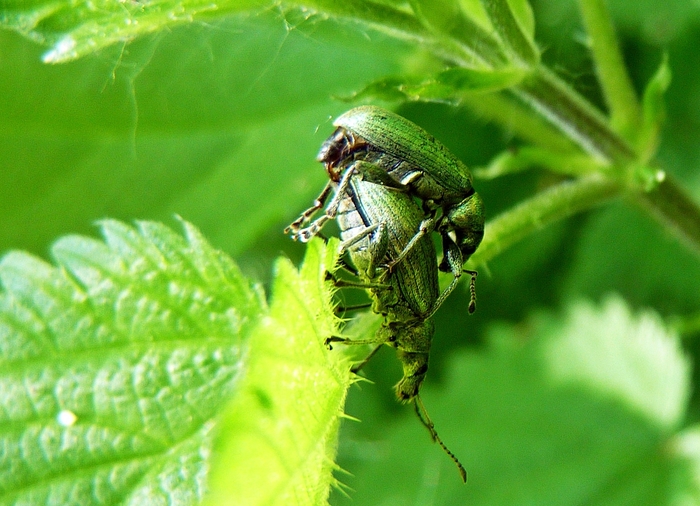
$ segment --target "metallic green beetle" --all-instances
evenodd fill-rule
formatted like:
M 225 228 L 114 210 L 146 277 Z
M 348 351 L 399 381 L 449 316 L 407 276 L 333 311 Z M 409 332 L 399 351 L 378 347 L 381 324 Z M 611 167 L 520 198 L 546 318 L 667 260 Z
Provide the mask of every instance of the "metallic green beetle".
M 343 242 L 340 249 L 347 250 L 361 282 L 371 285 L 370 292 L 373 303 L 372 310 L 384 317 L 384 323 L 377 336 L 371 342 L 390 345 L 396 348 L 404 368 L 404 376 L 396 388 L 397 397 L 402 401 L 410 401 L 415 397 L 428 369 L 428 357 L 434 328 L 430 316 L 438 299 L 439 291 L 435 248 L 429 237 L 425 236 L 412 247 L 390 273 L 384 266 L 403 254 L 403 248 L 409 243 L 422 219 L 422 212 L 407 195 L 393 191 L 381 185 L 366 181 L 359 175 L 351 179 L 345 196 L 341 201 L 337 216 L 337 220 Z
M 455 277 L 461 276 L 463 265 L 475 251 L 483 238 L 484 224 L 484 208 L 482 198 L 474 191 L 472 176 L 467 167 L 442 144 L 424 130 L 401 116 L 376 106 L 362 106 L 350 110 L 339 117 L 333 124 L 338 128 L 323 144 L 317 159 L 324 163 L 332 179 L 335 172 L 344 171 L 351 160 L 362 160 L 380 169 L 372 171 L 372 177 L 376 182 L 397 188 L 421 199 L 427 218 L 423 225 L 423 234 L 435 228 L 443 237 L 443 258 L 439 270 L 452 272 Z M 437 209 L 442 209 L 442 214 L 437 216 Z
M 423 219 L 423 213 L 409 195 L 363 179 L 362 161 L 351 164 L 346 173 L 347 185 L 335 187 L 342 195 L 335 215 L 339 226 L 342 240 L 341 249 L 348 252 L 362 285 L 368 287 L 374 312 L 383 316 L 383 324 L 373 339 L 353 340 L 337 337 L 328 338 L 327 344 L 338 342 L 346 344 L 377 344 L 376 348 L 354 371 L 358 370 L 384 344 L 394 347 L 403 368 L 403 377 L 395 387 L 397 396 L 403 402 L 413 402 L 417 415 L 443 449 L 457 465 L 462 479 L 466 482 L 466 472 L 460 462 L 439 438 L 419 396 L 419 391 L 428 370 L 428 362 L 434 326 L 430 317 L 440 303 L 436 254 L 431 237 L 424 235 L 407 249 Z M 393 263 L 395 267 L 391 271 L 385 267 Z

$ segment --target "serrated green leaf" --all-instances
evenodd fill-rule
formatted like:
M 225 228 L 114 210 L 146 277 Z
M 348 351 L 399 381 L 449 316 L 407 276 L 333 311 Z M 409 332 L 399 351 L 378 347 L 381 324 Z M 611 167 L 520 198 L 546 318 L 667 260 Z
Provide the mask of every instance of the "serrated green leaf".
M 58 268 L 20 251 L 7 254 L 0 263 L 0 281 L 4 290 L 0 295 L 0 410 L 1 424 L 0 502 L 24 504 L 194 504 L 203 498 L 213 424 L 224 399 L 238 391 L 247 341 L 266 309 L 259 290 L 246 281 L 231 260 L 209 246 L 194 227 L 185 223 L 185 238 L 159 224 L 141 221 L 135 229 L 113 220 L 100 223 L 105 242 L 77 236 L 61 239 L 51 248 Z
M 683 417 L 689 393 L 690 370 L 677 338 L 650 312 L 634 315 L 620 298 L 610 298 L 600 307 L 581 302 L 571 305 L 565 316 L 541 315 L 519 325 L 495 324 L 491 327 L 489 347 L 454 356 L 440 391 L 428 382 L 421 395 L 442 438 L 466 466 L 470 479 L 465 487 L 458 481 L 449 462 L 412 417 L 376 426 L 371 440 L 355 431 L 346 432 L 339 462 L 355 476 L 346 480 L 352 489 L 351 504 L 370 504 L 572 505 L 576 504 L 657 506 L 676 504 L 681 497 L 693 504 L 700 493 L 696 472 L 700 461 L 696 428 L 675 434 Z M 342 495 L 336 495 L 332 504 L 350 504 Z M 362 417 L 356 408 L 351 415 Z
M 561 333 L 566 339 L 551 340 L 545 352 L 547 362 L 554 381 L 564 383 L 574 383 L 580 386 L 586 385 L 601 395 L 610 396 L 625 404 L 665 432 L 675 429 L 681 422 L 689 394 L 689 383 L 690 365 L 683 356 L 677 337 L 669 334 L 659 317 L 650 311 L 633 316 L 624 302 L 618 298 L 609 298 L 601 309 L 583 304 L 571 307 L 564 328 L 551 329 L 552 333 Z
M 326 271 L 335 269 L 337 242 L 332 240 L 327 248 L 317 239 L 309 244 L 301 272 L 297 272 L 288 260 L 278 260 L 269 317 L 250 339 L 250 361 L 247 375 L 241 387 L 242 391 L 228 409 L 221 427 L 221 435 L 215 450 L 218 455 L 213 471 L 212 492 L 207 504 L 268 505 L 325 505 L 332 484 L 338 429 L 347 390 L 351 382 L 349 363 L 340 353 L 330 353 L 324 343 L 327 337 L 338 334 L 336 319 L 331 311 Z

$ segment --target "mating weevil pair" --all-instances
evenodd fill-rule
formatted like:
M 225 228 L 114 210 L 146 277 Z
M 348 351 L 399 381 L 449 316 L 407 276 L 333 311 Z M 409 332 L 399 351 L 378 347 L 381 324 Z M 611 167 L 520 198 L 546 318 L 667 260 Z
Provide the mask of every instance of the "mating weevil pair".
M 454 288 L 462 273 L 464 263 L 477 248 L 483 236 L 484 215 L 482 201 L 474 191 L 469 170 L 441 144 L 420 128 L 402 117 L 380 108 L 367 106 L 354 109 L 339 117 L 335 124 L 338 128 L 322 147 L 318 158 L 326 167 L 330 180 L 313 205 L 285 230 L 296 239 L 306 241 L 318 233 L 328 220 L 337 219 L 343 241 L 341 249 L 348 252 L 362 286 L 370 291 L 373 311 L 385 317 L 382 326 L 373 339 L 357 340 L 333 337 L 326 341 L 348 344 L 378 344 L 373 352 L 352 371 L 356 372 L 384 343 L 395 347 L 405 372 L 395 388 L 400 401 L 414 402 L 416 413 L 431 435 L 456 464 L 464 481 L 467 472 L 439 438 L 419 396 L 419 390 L 428 369 L 428 359 L 434 327 L 430 318 Z M 453 273 L 453 281 L 443 293 L 439 294 L 437 257 L 430 235 L 436 229 L 443 237 L 443 257 L 439 268 Z M 323 216 L 302 228 L 324 204 L 333 189 L 335 193 Z M 472 275 L 469 313 L 474 311 L 474 272 L 468 271 Z M 414 202 L 413 197 L 422 199 L 422 209 Z
M 366 162 L 358 168 L 368 180 L 402 191 L 421 199 L 425 217 L 421 225 L 420 235 L 436 230 L 441 234 L 443 242 L 443 258 L 439 266 L 441 271 L 450 271 L 455 279 L 448 292 L 452 290 L 462 273 L 463 266 L 482 241 L 484 228 L 484 208 L 482 198 L 474 191 L 472 176 L 467 167 L 443 145 L 424 130 L 399 115 L 375 106 L 363 106 L 351 110 L 340 116 L 334 123 L 336 130 L 324 143 L 317 158 L 324 164 L 331 180 L 317 199 L 314 205 L 289 226 L 299 240 L 308 240 L 323 224 L 323 218 L 304 230 L 299 226 L 323 206 L 333 184 L 337 184 L 353 161 L 360 160 Z

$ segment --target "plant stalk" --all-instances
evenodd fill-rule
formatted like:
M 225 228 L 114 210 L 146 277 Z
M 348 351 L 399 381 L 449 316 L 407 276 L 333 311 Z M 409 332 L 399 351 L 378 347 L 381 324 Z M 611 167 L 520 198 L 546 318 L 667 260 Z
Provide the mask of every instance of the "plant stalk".
M 654 189 L 648 192 L 640 192 L 635 195 L 640 205 L 662 224 L 666 229 L 671 231 L 693 252 L 700 255 L 700 210 L 697 203 L 667 174 L 665 178 Z
M 468 269 L 483 266 L 499 254 L 519 241 L 550 223 L 564 219 L 584 210 L 589 209 L 620 195 L 622 188 L 618 182 L 596 174 L 571 181 L 565 181 L 549 188 L 522 202 L 488 222 L 485 231 L 483 241 L 468 263 Z
M 540 65 L 531 75 L 513 89 L 513 94 L 543 116 L 560 131 L 598 161 L 618 165 L 624 165 L 636 159 L 636 154 L 628 144 L 611 129 L 606 117 L 547 68 Z

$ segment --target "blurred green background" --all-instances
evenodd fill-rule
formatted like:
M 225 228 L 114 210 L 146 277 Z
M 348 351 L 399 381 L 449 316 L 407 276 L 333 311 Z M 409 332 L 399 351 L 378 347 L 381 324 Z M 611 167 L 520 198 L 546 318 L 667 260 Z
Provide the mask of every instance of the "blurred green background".
M 173 226 L 175 213 L 199 227 L 215 246 L 233 255 L 248 275 L 266 284 L 274 257 L 286 255 L 298 263 L 305 248 L 282 235 L 282 228 L 308 206 L 324 184 L 325 173 L 314 159 L 320 144 L 332 131 L 331 118 L 352 106 L 340 100 L 373 79 L 407 71 L 424 61 L 413 47 L 374 32 L 304 14 L 271 10 L 259 14 L 196 22 L 106 49 L 74 62 L 51 66 L 40 62 L 45 49 L 10 31 L 0 32 L 0 251 L 23 249 L 45 257 L 52 240 L 69 233 L 94 234 L 94 221 L 106 216 L 125 220 L 156 219 Z M 371 381 L 351 390 L 347 412 L 363 421 L 343 425 L 338 463 L 356 476 L 338 475 L 353 491 L 332 494 L 332 504 L 461 504 L 466 497 L 492 504 L 526 503 L 507 496 L 487 495 L 479 483 L 521 490 L 534 489 L 535 504 L 566 504 L 562 499 L 597 462 L 604 469 L 607 455 L 586 455 L 600 437 L 613 441 L 605 450 L 631 460 L 653 438 L 633 424 L 609 399 L 578 398 L 579 392 L 552 393 L 536 368 L 542 350 L 527 348 L 528 337 L 559 319 L 571 323 L 566 310 L 578 301 L 600 306 L 603 315 L 622 299 L 634 311 L 649 307 L 680 332 L 684 350 L 694 363 L 700 353 L 700 260 L 631 203 L 621 200 L 541 230 L 492 261 L 478 279 L 478 312 L 467 317 L 468 290 L 460 288 L 435 316 L 437 328 L 424 400 L 444 439 L 463 460 L 472 477 L 465 493 L 452 469 L 407 408 L 394 402 L 392 386 L 401 373 L 389 349 L 379 354 L 365 369 Z M 700 2 L 684 0 L 609 1 L 630 74 L 640 93 L 667 50 L 674 78 L 667 95 L 668 116 L 657 161 L 700 202 Z M 545 62 L 593 102 L 603 108 L 575 2 L 534 2 L 536 34 Z M 410 103 L 397 109 L 448 145 L 470 167 L 482 166 L 504 149 L 520 144 L 507 129 L 464 107 Z M 551 183 L 551 175 L 535 170 L 490 181 L 476 181 L 490 218 Z M 577 409 L 559 417 L 573 426 L 583 419 L 595 430 L 566 431 L 572 453 L 569 460 L 547 446 L 547 427 L 527 428 L 531 409 L 557 409 L 558 403 Z M 691 425 L 700 419 L 700 396 L 692 394 L 684 425 Z M 512 403 L 508 413 L 484 410 L 495 397 Z M 560 471 L 543 480 L 537 469 L 543 460 Z M 663 480 L 662 466 L 649 456 L 649 476 Z M 611 503 L 643 504 L 631 498 L 614 502 L 616 486 L 609 483 Z M 654 505 L 656 496 L 640 486 L 638 496 Z M 502 363 L 523 355 L 522 370 Z M 498 345 L 510 349 L 518 342 L 526 348 L 502 355 Z M 590 504 L 607 503 L 593 493 Z M 474 435 L 487 426 L 493 432 Z M 493 436 L 510 433 L 510 440 Z M 522 441 L 522 453 L 513 452 Z

